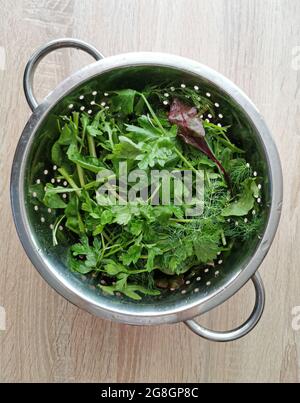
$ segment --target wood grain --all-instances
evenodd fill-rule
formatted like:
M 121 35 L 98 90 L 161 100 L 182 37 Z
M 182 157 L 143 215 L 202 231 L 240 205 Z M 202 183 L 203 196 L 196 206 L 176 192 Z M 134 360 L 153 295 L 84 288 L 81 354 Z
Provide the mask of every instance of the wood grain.
M 6 60 L 0 70 L 1 106 L 0 121 L 0 205 L 1 209 L 0 246 L 0 306 L 5 307 L 7 318 L 7 330 L 0 333 L 0 380 L 7 382 L 21 382 L 132 381 L 259 382 L 300 382 L 300 333 L 292 329 L 292 308 L 300 304 L 300 272 L 299 267 L 300 245 L 300 71 L 292 69 L 292 48 L 300 45 L 300 2 L 296 0 L 102 0 L 0 0 L 0 48 L 4 48 Z M 25 64 L 34 49 L 51 39 L 64 36 L 78 37 L 93 44 L 107 56 L 128 51 L 164 51 L 178 54 L 198 60 L 223 73 L 239 85 L 253 100 L 261 110 L 273 133 L 282 158 L 285 186 L 285 197 L 282 221 L 272 248 L 261 268 L 267 291 L 267 306 L 263 319 L 255 331 L 245 339 L 227 345 L 210 343 L 195 336 L 182 325 L 155 327 L 130 327 L 95 318 L 71 305 L 53 291 L 39 276 L 28 260 L 17 238 L 10 211 L 9 192 L 9 179 L 12 157 L 18 139 L 30 112 L 26 104 L 22 89 L 22 76 Z M 85 56 L 74 51 L 61 51 L 49 56 L 39 68 L 35 88 L 40 97 L 45 96 L 61 79 L 89 61 Z M 253 290 L 250 285 L 225 304 L 201 319 L 204 324 L 216 329 L 226 329 L 238 324 L 248 315 L 253 304 Z

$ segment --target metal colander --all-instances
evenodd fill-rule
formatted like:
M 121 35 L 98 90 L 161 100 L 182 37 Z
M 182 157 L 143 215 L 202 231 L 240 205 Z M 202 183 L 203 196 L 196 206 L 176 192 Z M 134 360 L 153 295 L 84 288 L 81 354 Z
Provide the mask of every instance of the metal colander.
M 248 333 L 258 322 L 264 309 L 264 290 L 260 277 L 256 272 L 269 249 L 279 222 L 282 200 L 282 177 L 280 161 L 275 145 L 261 116 L 249 99 L 233 84 L 218 73 L 194 61 L 176 56 L 156 53 L 134 53 L 105 58 L 93 47 L 81 41 L 72 39 L 61 39 L 52 42 L 37 50 L 28 63 L 24 74 L 24 87 L 27 100 L 33 112 L 20 138 L 13 163 L 11 181 L 11 199 L 14 218 L 19 237 L 32 263 L 51 286 L 74 304 L 96 315 L 126 323 L 141 325 L 171 323 L 183 321 L 196 333 L 211 340 L 226 341 L 237 339 Z M 81 276 L 70 271 L 66 264 L 66 247 L 59 245 L 54 248 L 52 240 L 52 229 L 56 219 L 55 212 L 38 202 L 36 191 L 29 191 L 33 185 L 50 182 L 67 186 L 51 162 L 50 153 L 51 147 L 57 136 L 56 116 L 68 114 L 72 111 L 85 111 L 93 114 L 95 103 L 105 105 L 107 92 L 123 88 L 143 89 L 145 85 L 162 83 L 166 81 L 194 88 L 213 102 L 216 110 L 215 124 L 231 124 L 233 133 L 238 133 L 238 141 L 246 151 L 247 162 L 262 179 L 260 186 L 262 196 L 256 201 L 263 206 L 265 221 L 264 232 L 225 256 L 220 256 L 218 261 L 201 269 L 190 272 L 183 278 L 181 286 L 167 288 L 160 296 L 146 297 L 139 301 L 134 301 L 120 295 L 108 296 L 97 287 L 94 276 Z M 33 79 L 35 68 L 42 58 L 51 51 L 64 47 L 73 47 L 86 51 L 98 61 L 82 69 L 65 80 L 39 105 L 33 94 Z M 222 303 L 234 294 L 252 277 L 256 291 L 256 301 L 254 309 L 248 321 L 239 328 L 228 332 L 214 332 L 200 326 L 193 318 L 206 312 Z M 62 222 L 57 230 L 64 230 Z M 208 114 L 203 119 L 214 119 Z M 68 198 L 67 192 L 63 197 Z

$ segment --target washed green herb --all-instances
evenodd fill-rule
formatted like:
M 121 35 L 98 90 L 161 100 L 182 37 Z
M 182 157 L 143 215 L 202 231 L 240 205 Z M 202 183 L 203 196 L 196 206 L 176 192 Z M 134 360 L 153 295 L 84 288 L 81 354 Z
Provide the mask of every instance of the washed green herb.
M 149 86 L 140 92 L 130 88 L 108 92 L 95 101 L 90 112 L 72 112 L 59 118 L 57 138 L 51 149 L 51 159 L 56 168 L 56 174 L 51 183 L 36 184 L 29 188 L 34 202 L 36 198 L 53 213 L 52 238 L 55 247 L 61 242 L 60 231 L 69 242 L 68 253 L 68 267 L 73 271 L 88 276 L 92 275 L 103 292 L 112 295 L 117 293 L 131 299 L 138 300 L 148 295 L 153 296 L 158 295 L 165 289 L 179 289 L 183 283 L 183 276 L 192 271 L 201 271 L 209 264 L 222 263 L 221 256 L 240 244 L 259 235 L 263 224 L 261 201 L 261 180 L 247 162 L 245 150 L 236 140 L 234 130 L 222 121 L 223 117 L 209 97 L 199 95 L 199 89 L 167 86 Z M 169 199 L 163 203 L 165 184 L 163 178 L 156 182 L 153 171 L 168 173 L 173 180 L 187 172 L 194 175 L 188 185 L 185 181 L 182 189 L 192 203 L 179 203 L 174 183 L 169 186 Z M 190 215 L 191 205 L 197 206 L 196 185 L 201 178 L 204 186 L 201 215 Z M 127 182 L 128 193 L 124 193 L 124 182 Z M 137 196 L 132 202 L 130 194 Z M 144 174 L 138 178 L 140 170 Z

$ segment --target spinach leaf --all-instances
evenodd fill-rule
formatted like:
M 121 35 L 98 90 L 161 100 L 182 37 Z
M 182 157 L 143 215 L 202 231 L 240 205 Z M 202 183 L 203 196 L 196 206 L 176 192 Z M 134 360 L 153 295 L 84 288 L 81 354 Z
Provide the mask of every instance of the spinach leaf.
M 250 210 L 254 208 L 255 197 L 258 197 L 259 193 L 259 190 L 255 182 L 255 179 L 249 179 L 246 180 L 243 184 L 243 190 L 238 199 L 238 200 L 232 203 L 222 211 L 222 217 L 235 216 L 243 216 L 248 214 Z

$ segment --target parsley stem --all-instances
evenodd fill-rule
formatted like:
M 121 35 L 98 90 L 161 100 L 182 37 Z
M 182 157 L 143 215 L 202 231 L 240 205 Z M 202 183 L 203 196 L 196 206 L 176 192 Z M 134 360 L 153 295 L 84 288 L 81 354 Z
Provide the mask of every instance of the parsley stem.
M 205 174 L 209 187 L 211 186 L 211 183 L 208 172 L 206 171 L 208 170 L 205 170 Z
M 199 173 L 197 169 L 195 169 L 195 168 L 183 155 L 176 146 L 175 148 L 175 151 L 180 158 L 185 164 L 188 167 L 198 176 L 199 176 Z
M 53 246 L 57 246 L 58 244 L 57 238 L 56 237 L 57 231 L 59 227 L 59 226 L 62 221 L 66 216 L 64 214 L 62 217 L 58 218 L 52 231 L 52 234 Z
M 89 152 L 92 157 L 97 158 L 96 148 L 95 145 L 94 138 L 90 135 L 88 133 L 87 139 L 88 137 L 88 144 Z
M 108 253 L 105 257 L 106 258 L 125 248 L 130 245 L 130 244 L 135 242 L 134 238 L 133 240 L 130 241 L 122 245 L 116 249 Z
M 223 246 L 226 246 L 227 244 L 224 232 L 222 229 L 221 233 L 221 237 Z
M 107 227 L 106 229 L 108 232 L 110 237 L 108 243 L 108 245 L 111 245 L 118 237 L 118 235 L 115 235 L 111 234 L 111 233 L 108 229 Z M 117 246 L 120 246 L 120 244 L 116 244 L 109 247 L 112 248 Z
M 80 144 L 80 141 L 82 144 L 82 140 L 79 136 L 79 113 L 75 112 L 77 113 L 73 113 L 73 119 L 76 130 L 77 136 L 76 135 L 77 140 Z M 85 183 L 84 172 L 82 168 L 82 167 L 77 164 L 76 165 L 77 171 L 81 187 L 84 187 Z
M 92 181 L 94 182 L 90 182 L 83 187 L 86 190 L 92 189 L 98 186 L 103 182 L 100 181 Z
M 109 237 L 103 229 L 101 236 L 103 235 L 103 236 L 106 240 L 109 244 L 110 242 L 110 238 Z
M 99 234 L 101 235 L 102 247 L 101 259 L 103 259 L 104 255 L 105 255 L 106 247 L 105 241 L 104 238 L 103 233 Z
M 80 146 L 79 151 L 81 154 L 85 143 L 86 131 L 86 126 L 84 126 L 82 132 L 82 137 Z
M 85 185 L 84 171 L 83 171 L 82 167 L 77 164 L 76 163 L 77 171 L 81 187 L 84 187 Z
M 147 99 L 143 93 L 139 93 L 139 94 L 144 101 L 148 109 L 154 120 L 162 132 L 162 134 L 165 134 L 165 131 L 160 121 L 155 113 L 152 108 Z
M 118 247 L 122 244 L 114 244 L 116 245 L 108 246 L 107 245 L 106 250 L 111 250 L 113 248 Z
M 65 169 L 65 168 L 61 167 L 63 168 L 59 168 L 58 170 L 60 173 L 66 180 L 75 191 L 79 198 L 81 196 L 81 192 L 74 180 L 71 177 Z
M 195 219 L 181 219 L 171 218 L 168 220 L 178 223 L 191 223 L 195 222 Z

